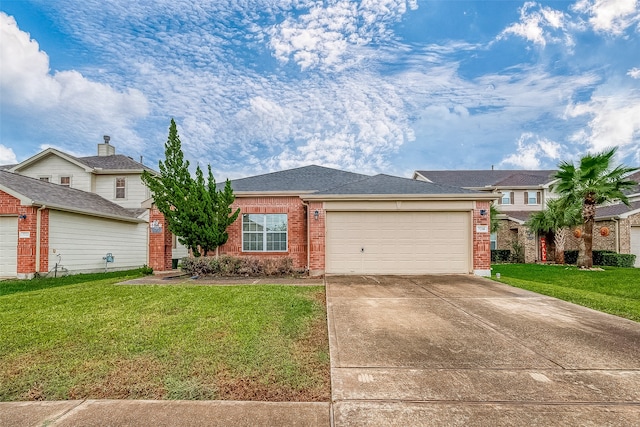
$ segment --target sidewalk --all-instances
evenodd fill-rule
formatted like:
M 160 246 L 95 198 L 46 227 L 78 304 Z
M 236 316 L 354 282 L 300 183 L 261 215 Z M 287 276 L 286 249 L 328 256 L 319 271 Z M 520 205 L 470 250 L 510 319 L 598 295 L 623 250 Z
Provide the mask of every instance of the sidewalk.
M 78 400 L 68 401 L 0 403 L 0 427 L 26 427 L 99 426 L 103 427 L 110 426 L 162 427 L 167 426 L 305 426 L 330 426 L 330 403 L 264 402 L 224 401 L 163 401 L 141 400 Z

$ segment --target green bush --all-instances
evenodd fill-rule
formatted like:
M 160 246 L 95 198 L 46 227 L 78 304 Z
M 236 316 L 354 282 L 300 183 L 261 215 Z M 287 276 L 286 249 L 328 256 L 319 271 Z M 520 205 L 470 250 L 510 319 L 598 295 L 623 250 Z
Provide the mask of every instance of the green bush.
M 495 250 L 491 250 L 491 262 L 494 263 L 504 263 L 509 261 L 511 257 L 511 251 L 507 249 L 493 249 Z
M 191 275 L 204 276 L 255 276 L 277 276 L 288 275 L 301 272 L 294 270 L 292 258 L 286 257 L 272 257 L 268 258 L 256 257 L 235 257 L 227 255 L 223 255 L 218 257 L 183 258 L 181 263 L 183 271 Z
M 565 261 L 566 264 L 576 264 L 578 259 L 579 251 L 577 250 L 566 250 L 568 251 L 564 251 Z
M 610 253 L 614 253 L 616 252 L 605 250 L 593 250 L 593 256 L 592 261 L 593 259 L 593 265 L 599 265 L 597 266 L 605 265 L 607 264 L 603 264 L 603 255 L 606 254 Z
M 609 253 L 602 253 L 602 265 L 606 266 L 623 267 L 634 267 L 636 255 L 632 254 L 620 254 L 611 252 Z

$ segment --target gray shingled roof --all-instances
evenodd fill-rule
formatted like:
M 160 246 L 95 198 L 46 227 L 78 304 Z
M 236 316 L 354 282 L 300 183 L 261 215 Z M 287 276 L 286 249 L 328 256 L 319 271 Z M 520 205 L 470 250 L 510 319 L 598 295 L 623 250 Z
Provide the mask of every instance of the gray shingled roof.
M 142 170 L 155 171 L 141 163 L 140 163 L 125 155 L 111 155 L 107 156 L 73 157 L 78 161 L 92 168 L 116 170 Z
M 551 170 L 418 170 L 416 172 L 435 183 L 468 188 L 472 187 L 476 188 L 490 186 L 529 186 L 546 184 L 552 181 L 551 176 L 557 171 Z
M 617 204 L 598 207 L 596 210 L 596 219 L 613 217 L 633 211 L 640 210 L 640 201 L 630 203 L 630 207 L 622 203 Z
M 477 194 L 476 191 L 469 190 L 458 187 L 449 186 L 382 174 L 364 178 L 357 181 L 326 189 L 313 194 L 327 195 L 384 194 L 384 195 L 395 194 Z
M 231 185 L 234 192 L 314 192 L 361 180 L 370 176 L 314 165 L 260 175 L 238 179 L 231 181 Z M 219 188 L 225 185 L 223 183 L 218 183 Z
M 628 176 L 627 178 L 636 182 L 639 184 L 632 188 L 625 191 L 623 192 L 628 195 L 640 193 L 640 171 L 638 171 Z
M 536 212 L 537 211 L 500 211 L 500 214 L 503 214 L 511 218 L 526 222 L 532 214 Z
M 0 170 L 0 185 L 30 199 L 37 205 L 50 205 L 65 210 L 84 212 L 101 216 L 114 217 L 129 220 L 136 219 L 137 213 L 133 210 L 126 209 L 101 197 L 97 194 L 42 181 L 11 172 Z

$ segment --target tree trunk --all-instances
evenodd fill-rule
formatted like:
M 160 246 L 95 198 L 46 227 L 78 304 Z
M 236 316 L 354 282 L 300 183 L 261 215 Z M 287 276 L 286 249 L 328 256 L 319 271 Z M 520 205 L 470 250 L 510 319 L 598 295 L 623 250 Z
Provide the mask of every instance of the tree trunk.
M 595 214 L 596 207 L 595 203 L 589 200 L 585 200 L 583 207 L 584 231 L 583 237 L 585 250 L 584 257 L 582 263 L 578 262 L 578 266 L 586 268 L 592 268 L 593 260 L 592 248 L 593 246 L 593 233 Z
M 565 251 L 567 232 L 568 231 L 566 228 L 562 228 L 556 230 L 554 234 L 555 252 L 555 258 L 557 264 L 565 264 L 564 249 Z

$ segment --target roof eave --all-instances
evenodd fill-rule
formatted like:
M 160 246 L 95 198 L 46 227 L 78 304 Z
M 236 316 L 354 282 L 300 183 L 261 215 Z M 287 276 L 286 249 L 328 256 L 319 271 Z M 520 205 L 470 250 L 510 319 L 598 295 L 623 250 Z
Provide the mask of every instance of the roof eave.
M 127 222 L 139 223 L 146 222 L 146 220 L 134 217 L 117 215 L 76 208 L 60 205 L 53 204 L 41 201 L 31 200 L 31 205 L 40 207 L 44 206 L 49 209 L 57 210 L 66 212 L 77 213 L 95 217 L 112 219 Z
M 447 201 L 470 200 L 496 200 L 498 197 L 491 194 L 473 193 L 466 193 L 462 194 L 333 194 L 310 194 L 300 198 L 304 200 L 340 201 L 345 200 L 429 200 Z
M 145 169 L 105 169 L 97 168 L 92 171 L 97 175 L 108 175 L 131 174 L 142 174 L 145 170 L 152 174 L 152 175 L 159 176 L 159 173 L 153 170 Z
M 234 190 L 234 195 L 237 197 L 258 197 L 262 196 L 269 197 L 277 197 L 279 196 L 284 197 L 301 196 L 307 194 L 311 194 L 316 191 L 238 191 Z
M 83 169 L 87 172 L 92 172 L 94 169 L 62 152 L 56 149 L 52 148 L 48 148 L 29 158 L 9 169 L 12 172 L 16 172 L 30 165 L 51 154 L 55 155 Z

